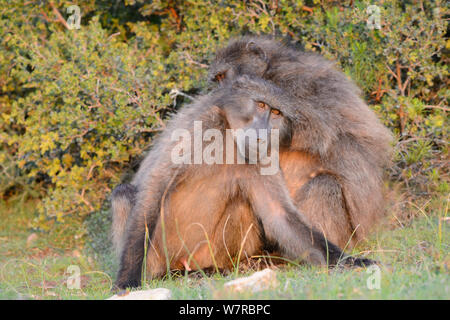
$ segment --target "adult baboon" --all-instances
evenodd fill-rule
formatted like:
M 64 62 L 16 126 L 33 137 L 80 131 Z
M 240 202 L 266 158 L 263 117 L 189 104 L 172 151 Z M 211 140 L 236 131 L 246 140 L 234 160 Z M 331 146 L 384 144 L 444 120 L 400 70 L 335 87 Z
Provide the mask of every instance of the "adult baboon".
M 351 248 L 356 242 L 364 237 L 384 212 L 382 189 L 382 168 L 389 162 L 391 134 L 380 122 L 360 97 L 360 90 L 341 72 L 336 69 L 333 63 L 316 54 L 297 50 L 269 37 L 256 37 L 248 36 L 233 40 L 224 48 L 219 50 L 210 67 L 209 77 L 212 81 L 223 83 L 243 74 L 272 81 L 286 92 L 297 99 L 297 107 L 293 122 L 296 133 L 293 137 L 289 152 L 283 153 L 280 162 L 291 197 L 298 208 L 318 230 L 323 230 L 328 239 L 342 247 L 348 244 Z M 316 170 L 319 164 L 322 170 Z
M 120 267 L 116 283 L 117 288 L 133 287 L 140 285 L 142 266 L 147 251 L 146 267 L 151 277 L 163 275 L 168 269 L 201 269 L 208 268 L 227 269 L 239 259 L 257 254 L 268 244 L 275 246 L 283 257 L 293 260 L 301 259 L 313 264 L 335 265 L 342 261 L 346 265 L 365 265 L 374 263 L 367 259 L 359 259 L 345 255 L 336 245 L 326 239 L 321 232 L 311 227 L 295 207 L 285 186 L 284 178 L 280 169 L 263 176 L 260 171 L 272 164 L 264 161 L 277 154 L 272 148 L 267 154 L 257 148 L 258 160 L 252 164 L 250 154 L 255 147 L 249 141 L 244 139 L 244 148 L 239 149 L 240 144 L 238 134 L 227 140 L 227 129 L 241 130 L 255 129 L 258 145 L 273 145 L 264 132 L 279 132 L 280 154 L 289 148 L 295 135 L 291 123 L 298 123 L 297 105 L 280 89 L 269 82 L 244 76 L 238 78 L 208 95 L 200 97 L 192 104 L 181 109 L 169 122 L 165 130 L 157 139 L 151 150 L 142 163 L 132 183 L 134 189 L 125 191 L 135 194 L 135 203 L 124 228 L 118 222 L 116 234 L 121 250 Z M 194 146 L 187 149 L 179 149 L 180 141 L 173 139 L 173 134 L 181 130 L 184 143 L 194 137 Z M 197 158 L 196 148 L 200 148 L 200 158 L 209 150 L 216 159 L 214 163 L 205 164 Z M 214 141 L 225 148 L 221 154 L 218 149 L 210 149 L 212 136 L 207 133 L 215 132 Z M 200 121 L 202 127 L 200 144 L 195 137 L 199 133 L 194 130 Z M 235 163 L 239 154 L 238 150 L 244 150 L 244 164 Z M 184 162 L 174 161 L 174 157 L 181 157 Z

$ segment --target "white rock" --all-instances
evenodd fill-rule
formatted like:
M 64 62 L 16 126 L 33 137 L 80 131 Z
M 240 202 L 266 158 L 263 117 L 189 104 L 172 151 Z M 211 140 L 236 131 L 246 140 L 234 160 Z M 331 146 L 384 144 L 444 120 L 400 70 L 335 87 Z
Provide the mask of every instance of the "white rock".
M 171 297 L 171 292 L 169 289 L 163 288 L 158 288 L 156 289 L 144 290 L 128 292 L 122 295 L 117 295 L 117 294 L 107 299 L 108 300 L 169 300 Z
M 278 284 L 276 273 L 272 270 L 267 268 L 261 271 L 257 272 L 250 276 L 233 280 L 228 282 L 224 284 L 224 289 L 236 292 L 240 292 L 249 291 L 253 293 L 268 289 L 275 288 Z

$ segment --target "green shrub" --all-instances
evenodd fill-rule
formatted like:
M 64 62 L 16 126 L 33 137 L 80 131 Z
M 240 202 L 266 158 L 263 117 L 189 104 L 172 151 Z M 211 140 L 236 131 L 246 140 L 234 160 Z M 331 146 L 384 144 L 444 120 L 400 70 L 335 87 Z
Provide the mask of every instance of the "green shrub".
M 447 154 L 448 123 L 447 118 L 449 91 L 447 86 L 449 41 L 444 38 L 447 24 L 444 18 L 447 9 L 441 1 L 424 4 L 419 1 L 400 1 L 380 2 L 382 29 L 367 29 L 368 8 L 372 1 L 355 1 L 353 6 L 339 5 L 335 2 L 282 0 L 278 1 L 154 1 L 150 3 L 138 0 L 117 1 L 111 6 L 108 1 L 78 1 L 83 16 L 81 29 L 68 31 L 64 25 L 67 4 L 63 1 L 44 3 L 16 2 L 12 5 L 3 0 L 0 5 L 0 168 L 5 174 L 0 179 L 0 191 L 5 197 L 12 192 L 29 190 L 31 195 L 43 198 L 34 225 L 45 229 L 51 226 L 52 221 L 62 221 L 66 215 L 84 216 L 90 212 L 97 211 L 133 160 L 139 157 L 150 144 L 154 134 L 163 127 L 168 114 L 185 101 L 182 95 L 174 98 L 169 93 L 174 89 L 192 94 L 205 90 L 206 84 L 204 80 L 208 62 L 217 47 L 226 43 L 229 38 L 246 32 L 282 35 L 333 60 L 362 88 L 366 99 L 398 138 L 396 162 L 392 169 L 392 177 L 416 185 L 428 184 L 428 191 L 447 190 L 447 173 L 442 161 Z

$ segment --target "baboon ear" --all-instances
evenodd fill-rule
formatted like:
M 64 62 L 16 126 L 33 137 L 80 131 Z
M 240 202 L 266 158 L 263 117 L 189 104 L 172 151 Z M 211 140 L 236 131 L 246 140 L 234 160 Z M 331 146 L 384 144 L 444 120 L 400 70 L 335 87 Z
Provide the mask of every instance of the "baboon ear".
M 267 56 L 264 50 L 253 41 L 249 41 L 246 46 L 247 50 L 252 53 L 258 56 L 265 62 L 267 62 Z
M 249 76 L 245 74 L 244 75 L 240 75 L 240 76 L 236 78 L 232 85 L 232 86 L 234 89 L 247 87 L 249 83 L 251 80 Z

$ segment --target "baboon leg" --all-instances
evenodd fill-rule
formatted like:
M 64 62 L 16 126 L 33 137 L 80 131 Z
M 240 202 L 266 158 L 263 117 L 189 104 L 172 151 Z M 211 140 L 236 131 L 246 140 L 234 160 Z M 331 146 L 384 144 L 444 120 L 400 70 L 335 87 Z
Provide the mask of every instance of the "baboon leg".
M 153 245 L 153 242 L 151 242 L 151 246 L 148 250 L 147 259 L 146 264 L 147 262 L 147 276 L 151 279 L 159 278 L 159 277 L 163 276 L 167 269 L 166 266 L 166 259 L 163 251 Z
M 128 184 L 121 184 L 114 189 L 112 193 L 111 201 L 112 213 L 112 240 L 114 248 L 118 257 L 122 250 L 124 241 L 123 237 L 125 230 L 126 223 L 129 215 L 132 209 L 137 191 L 137 189 L 134 185 Z
M 229 269 L 239 260 L 240 263 L 245 264 L 249 262 L 249 258 L 254 255 L 260 253 L 263 243 L 259 224 L 247 201 L 239 197 L 229 202 L 224 213 L 216 225 L 212 239 L 214 247 L 216 261 L 220 269 Z
M 324 237 L 323 233 L 310 226 L 307 222 L 305 217 L 295 208 L 288 195 L 286 190 L 283 190 L 281 184 L 264 185 L 264 182 L 257 182 L 252 184 L 250 192 L 250 200 L 256 216 L 261 220 L 265 235 L 269 240 L 277 243 L 283 255 L 289 259 L 294 260 L 304 260 L 312 264 L 326 266 L 334 266 L 341 262 L 345 265 L 350 266 L 365 266 L 375 263 L 368 259 L 361 259 L 352 257 L 347 255 L 338 247 Z
M 167 202 L 167 215 L 170 219 L 165 220 L 164 231 L 159 219 L 148 251 L 147 268 L 149 277 L 154 278 L 163 275 L 167 270 L 167 260 L 170 261 L 170 270 L 188 270 L 211 269 L 228 270 L 237 262 L 246 263 L 248 258 L 259 252 L 262 246 L 262 240 L 258 224 L 248 202 L 239 196 L 222 205 L 217 205 L 221 199 L 215 198 L 218 194 L 216 188 L 212 189 L 199 190 L 203 186 L 204 182 L 199 185 L 195 182 L 187 185 L 178 185 L 177 192 L 172 193 Z M 198 190 L 198 195 L 192 195 L 192 190 Z M 202 197 L 211 200 L 200 203 Z M 163 240 L 163 231 L 165 235 L 166 246 Z M 209 183 L 214 183 L 213 179 L 209 179 Z M 208 203 L 213 204 L 209 208 Z M 196 208 L 194 204 L 200 205 Z M 166 251 L 168 255 L 166 259 Z
M 302 212 L 314 228 L 323 233 L 327 239 L 336 244 L 342 248 L 350 248 L 354 246 L 356 242 L 356 234 L 352 236 L 353 228 L 346 206 L 341 186 L 334 176 L 326 174 L 319 174 L 299 189 L 294 198 L 294 202 L 300 212 Z

